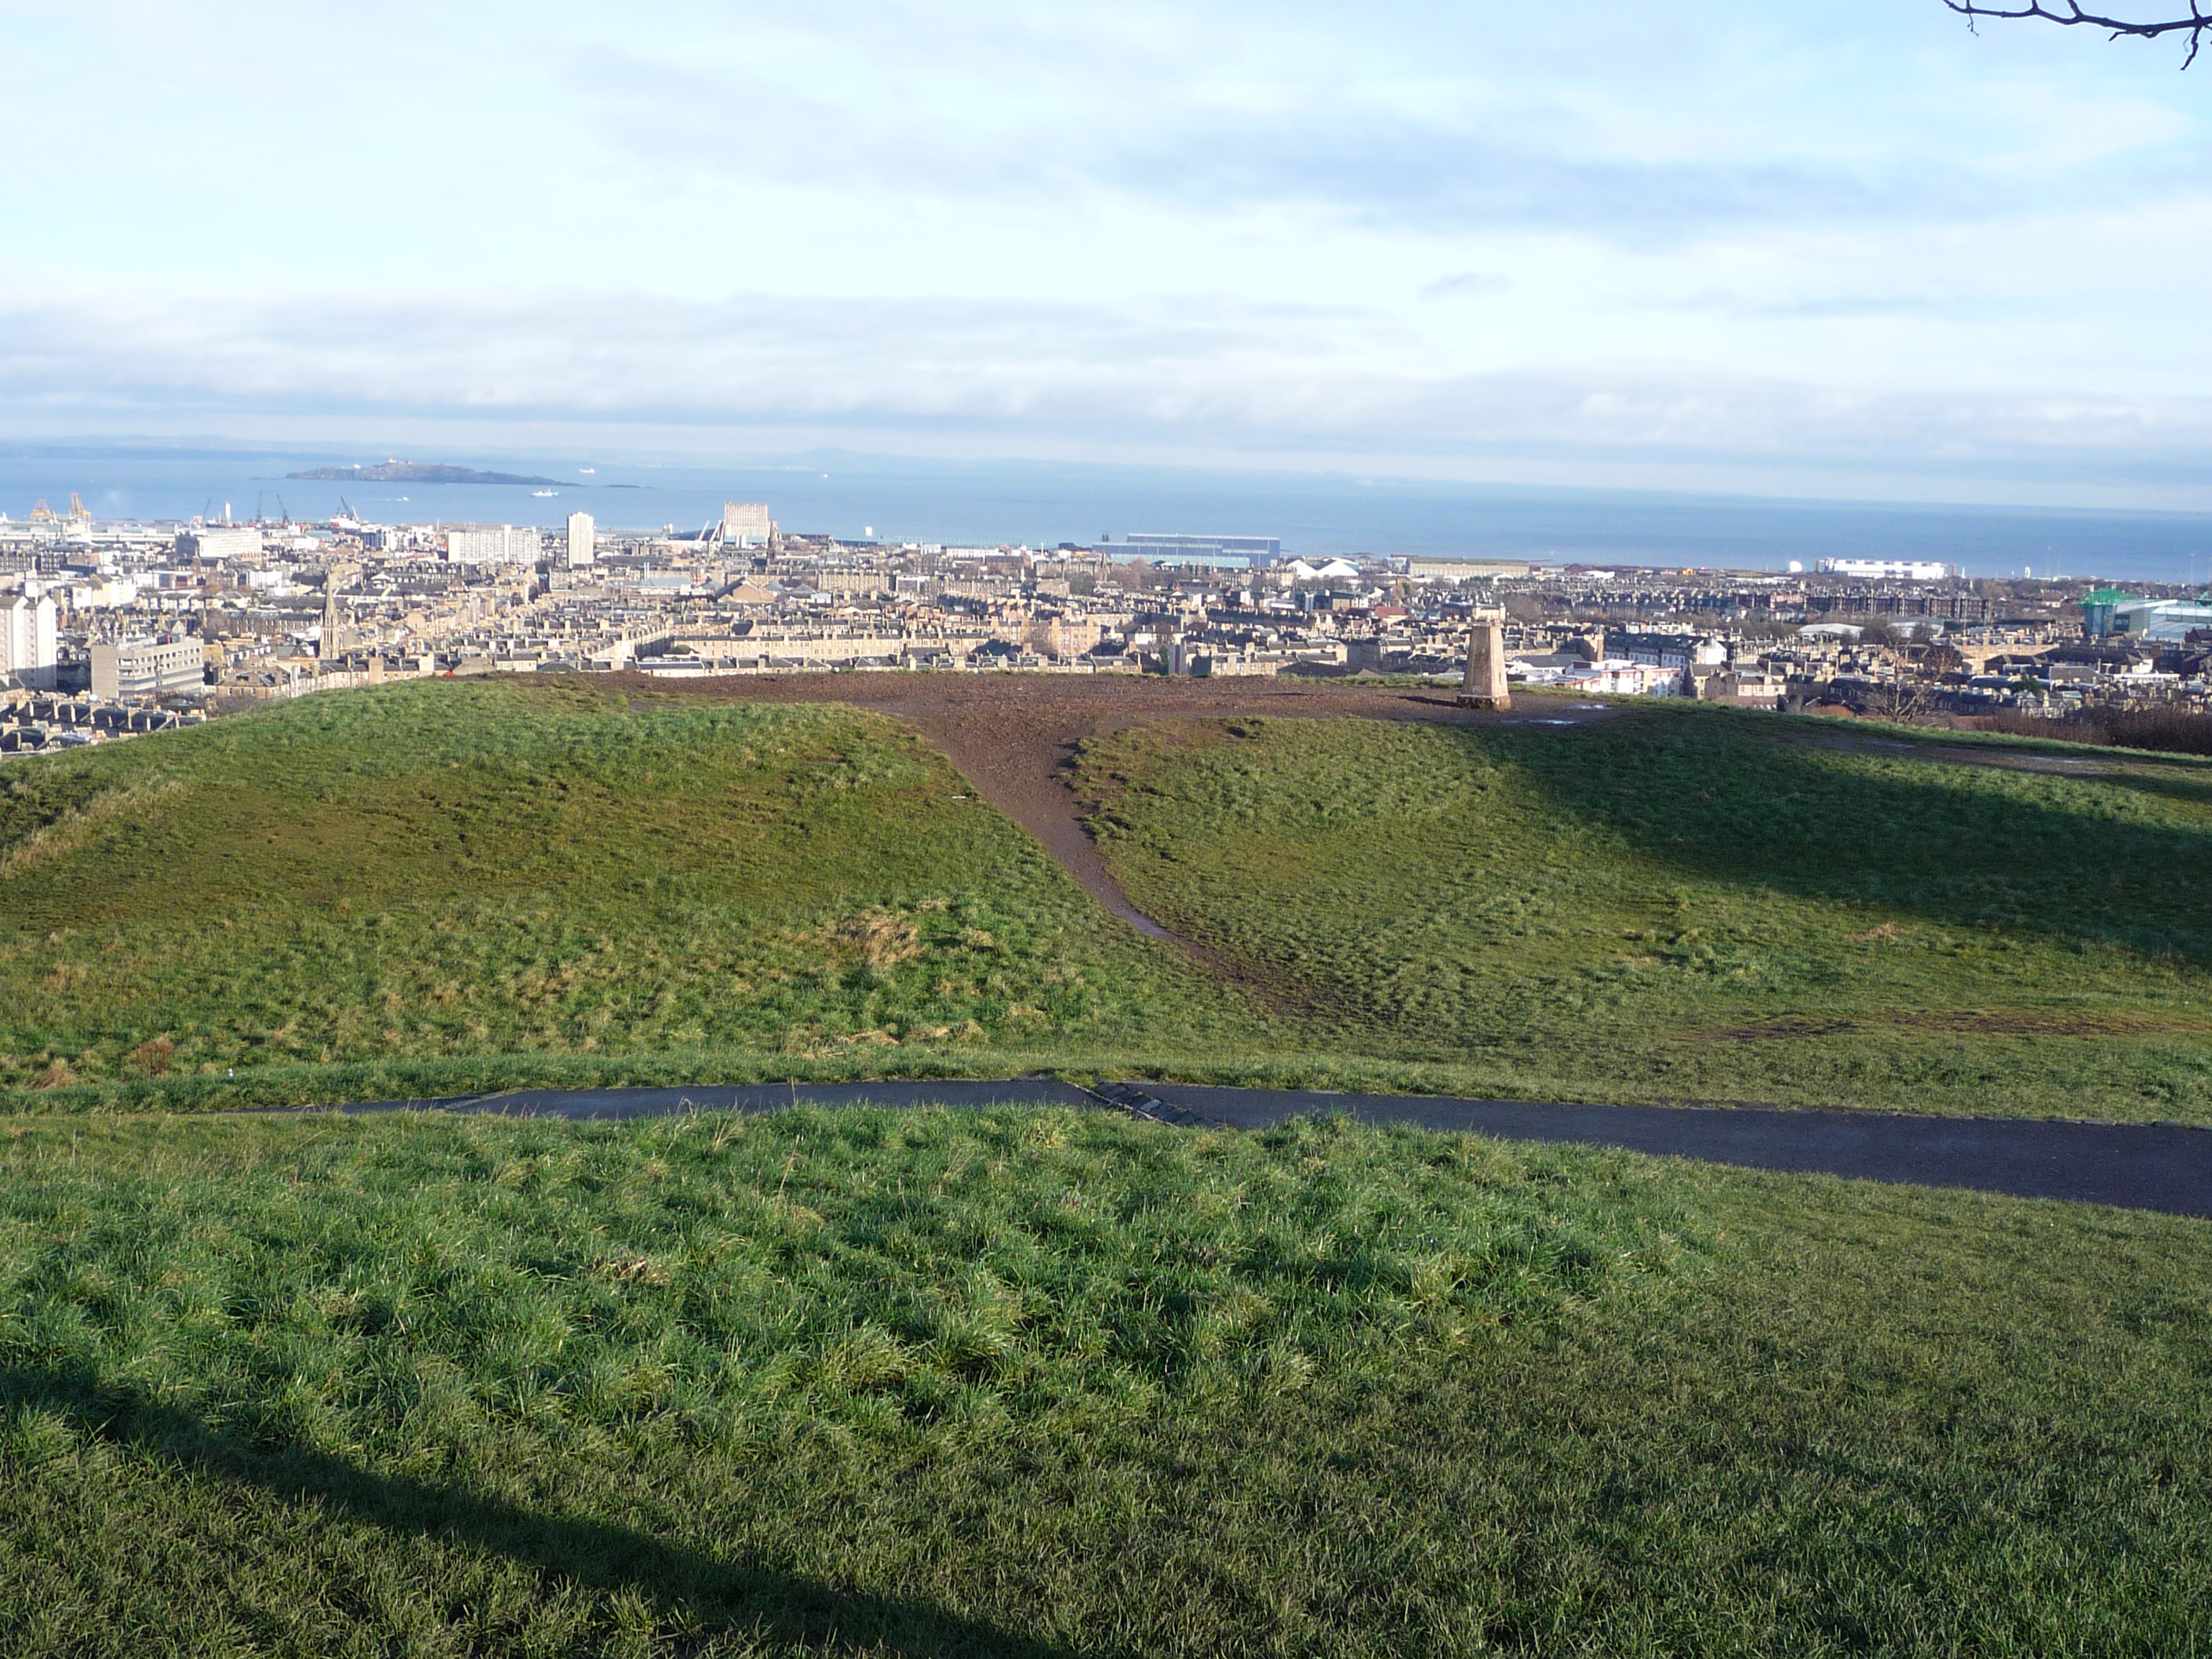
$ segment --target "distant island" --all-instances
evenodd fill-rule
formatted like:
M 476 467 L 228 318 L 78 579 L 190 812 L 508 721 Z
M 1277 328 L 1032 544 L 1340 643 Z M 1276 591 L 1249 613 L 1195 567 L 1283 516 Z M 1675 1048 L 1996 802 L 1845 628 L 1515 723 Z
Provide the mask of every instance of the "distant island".
M 317 468 L 287 474 L 287 479 L 366 483 L 406 483 L 547 486 L 558 482 L 546 477 L 487 471 L 447 465 L 394 461 L 372 466 L 352 465 Z

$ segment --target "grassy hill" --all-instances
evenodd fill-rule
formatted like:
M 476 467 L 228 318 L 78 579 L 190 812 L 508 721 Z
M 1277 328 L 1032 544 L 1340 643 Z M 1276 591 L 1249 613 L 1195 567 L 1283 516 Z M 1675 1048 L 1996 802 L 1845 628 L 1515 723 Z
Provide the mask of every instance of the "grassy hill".
M 1190 1133 L 1090 1114 L 797 1113 L 598 1126 L 478 1119 L 45 1118 L 0 1126 L 0 1651 L 24 1655 L 356 1653 L 1145 1655 L 2184 1653 L 2202 1648 L 2212 1597 L 2211 1234 L 2201 1223 L 1317 1124 L 1261 1135 Z
M 2196 879 L 2212 831 L 2212 770 L 2198 761 L 1990 744 L 1915 749 L 1827 725 L 1686 706 L 1624 708 L 1594 725 L 1440 726 L 1349 720 L 1164 720 L 1092 741 L 1079 771 L 1109 865 L 1140 906 L 1215 953 L 1211 970 L 1117 924 L 903 724 L 845 707 L 718 702 L 563 680 L 421 684 L 313 698 L 190 732 L 0 769 L 0 1097 L 24 1105 L 283 1103 L 451 1093 L 526 1083 L 668 1082 L 1067 1070 L 1596 1099 L 1739 1100 L 2212 1122 L 2212 893 Z
M 1660 708 L 1571 730 L 1297 720 L 1169 722 L 1100 739 L 1082 757 L 1106 855 L 1133 896 L 1216 953 L 1218 974 L 1119 926 L 904 726 L 845 708 L 716 704 L 553 679 L 325 696 L 188 732 L 0 769 L 0 1654 L 1147 1655 L 2169 1653 L 2203 1650 L 2212 1599 L 2212 1228 L 2197 1221 L 1308 1121 L 1265 1134 L 1184 1132 L 1093 1113 L 810 1111 L 617 1123 L 87 1110 L 424 1094 L 512 1083 L 1096 1069 L 1642 1097 L 1672 1094 L 2212 1119 L 2204 1092 L 2204 771 L 2118 757 L 2094 778 L 1932 759 L 1809 724 Z
M 1279 720 L 1162 723 L 1089 744 L 1081 775 L 1109 866 L 1140 907 L 1402 1061 L 1449 1065 L 1479 1084 L 1572 1098 L 1735 1100 L 2212 1122 L 2212 891 L 2197 878 L 2212 850 L 2212 770 L 2197 762 L 1955 744 L 1935 750 L 1832 726 L 1682 705 L 1644 706 L 1570 730 L 1532 723 L 1466 727 Z
M 523 1080 L 638 1080 L 993 1071 L 1143 1046 L 1164 1055 L 1265 1038 L 1246 1001 L 1116 923 L 904 726 L 846 708 L 636 703 L 586 684 L 459 683 L 321 696 L 163 738 L 0 770 L 0 1091 L 39 1091 L 46 1100 L 263 1103 L 455 1092 Z

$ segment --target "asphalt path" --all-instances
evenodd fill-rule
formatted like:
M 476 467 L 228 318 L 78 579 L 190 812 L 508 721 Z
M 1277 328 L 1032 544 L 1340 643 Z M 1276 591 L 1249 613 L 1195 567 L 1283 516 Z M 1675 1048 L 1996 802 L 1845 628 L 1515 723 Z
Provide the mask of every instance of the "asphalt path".
M 1912 1115 L 1864 1111 L 1587 1105 L 1201 1087 L 1161 1083 L 1141 1085 L 1153 1097 L 1212 1120 L 1242 1127 L 1262 1127 L 1299 1112 L 1339 1110 L 1362 1121 L 1523 1139 L 1588 1143 L 1740 1166 L 2112 1205 L 2194 1216 L 2212 1216 L 2212 1133 L 2180 1125 Z
M 2109 1205 L 2212 1218 L 2212 1133 L 2178 1125 L 1906 1115 L 1872 1112 L 1591 1105 L 1218 1087 L 1152 1082 L 1105 1086 L 1103 1095 L 1049 1079 L 1018 1079 L 645 1089 L 530 1090 L 434 1100 L 371 1102 L 343 1109 L 349 1112 L 434 1109 L 594 1119 L 626 1119 L 690 1111 L 767 1111 L 798 1106 L 1118 1106 L 1169 1121 L 1260 1129 L 1304 1114 L 1341 1113 L 1360 1121 L 1537 1141 L 1583 1143 L 1746 1167 Z

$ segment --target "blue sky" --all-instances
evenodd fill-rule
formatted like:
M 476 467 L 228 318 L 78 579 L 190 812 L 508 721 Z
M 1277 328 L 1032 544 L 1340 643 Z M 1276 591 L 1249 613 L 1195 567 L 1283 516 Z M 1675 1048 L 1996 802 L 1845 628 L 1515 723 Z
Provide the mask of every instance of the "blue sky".
M 1968 30 L 1936 0 L 1525 4 L 933 3 L 270 3 L 0 0 L 13 143 L 0 182 L 0 436 L 289 437 L 485 452 L 552 448 L 733 459 L 823 446 L 902 453 L 1141 461 L 1759 493 L 2212 508 L 2212 354 L 2200 294 L 2212 261 L 2211 66 L 2179 74 L 2180 51 L 2021 24 Z

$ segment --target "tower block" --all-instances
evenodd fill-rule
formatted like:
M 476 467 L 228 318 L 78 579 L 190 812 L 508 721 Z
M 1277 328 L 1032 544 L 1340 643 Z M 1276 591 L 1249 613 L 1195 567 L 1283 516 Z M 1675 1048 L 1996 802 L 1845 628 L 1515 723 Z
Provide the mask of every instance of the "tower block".
M 1456 702 L 1459 706 L 1480 709 L 1501 710 L 1511 708 L 1507 683 L 1503 634 L 1504 612 L 1476 612 L 1469 634 L 1465 678 Z

